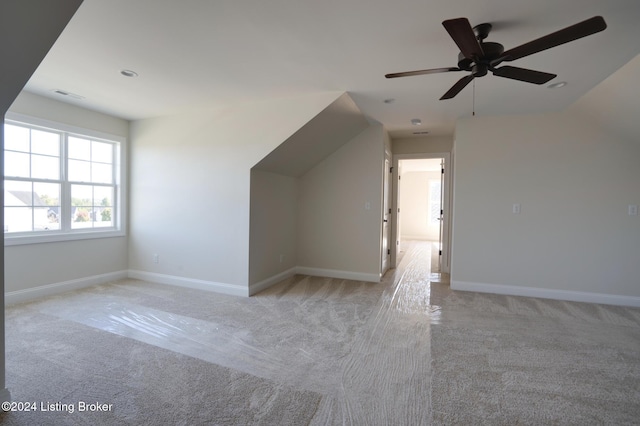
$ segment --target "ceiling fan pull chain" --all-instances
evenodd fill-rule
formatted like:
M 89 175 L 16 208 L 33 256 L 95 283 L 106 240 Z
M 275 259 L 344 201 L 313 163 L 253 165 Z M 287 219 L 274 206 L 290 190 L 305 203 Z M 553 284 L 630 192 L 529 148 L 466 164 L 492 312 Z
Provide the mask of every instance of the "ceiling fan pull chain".
M 475 80 L 474 78 L 473 85 L 473 89 L 472 106 L 472 116 L 475 116 Z

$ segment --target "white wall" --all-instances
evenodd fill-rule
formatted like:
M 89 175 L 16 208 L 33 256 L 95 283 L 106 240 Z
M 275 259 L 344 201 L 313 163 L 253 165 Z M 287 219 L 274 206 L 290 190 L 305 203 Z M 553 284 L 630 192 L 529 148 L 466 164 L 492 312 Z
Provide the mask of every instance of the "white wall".
M 249 273 L 250 184 L 250 169 L 260 160 L 338 97 L 342 93 L 330 92 L 305 97 L 234 106 L 221 113 L 202 109 L 174 116 L 137 121 L 131 124 L 130 228 L 129 251 L 130 268 L 140 276 L 187 285 L 193 284 L 240 295 L 248 295 Z M 159 254 L 159 263 L 153 263 L 153 254 Z
M 430 206 L 429 202 L 431 193 L 430 186 L 430 181 L 435 180 L 439 181 L 441 176 L 440 172 L 424 172 L 417 171 L 402 173 L 400 200 L 399 205 L 402 216 L 401 229 L 401 239 L 412 239 L 436 241 L 439 239 L 439 222 L 429 222 L 430 210 Z
M 365 280 L 378 281 L 380 275 L 382 191 L 385 139 L 384 129 L 379 125 L 374 125 L 364 131 L 300 178 L 299 187 L 298 248 L 298 266 L 308 273 L 317 273 L 331 276 L 332 271 L 349 272 L 341 275 Z
M 291 177 L 258 170 L 251 170 L 250 248 L 249 285 L 258 283 L 289 270 L 297 265 L 297 216 L 298 178 Z
M 61 123 L 127 138 L 129 137 L 129 122 L 123 119 L 76 106 L 23 91 L 13 103 L 8 111 Z
M 99 239 L 13 246 L 5 246 L 5 291 L 12 297 L 11 292 L 28 292 L 42 286 L 84 279 L 100 275 L 126 271 L 128 267 L 127 237 L 112 237 Z M 128 138 L 129 123 L 125 120 L 70 105 L 26 92 L 22 92 L 8 111 L 38 118 Z
M 453 145 L 453 138 L 450 136 L 423 136 L 425 137 L 405 138 L 401 138 L 393 139 L 392 143 L 393 155 L 404 154 L 440 153 L 451 152 Z
M 640 144 L 637 140 L 625 139 L 591 123 L 583 114 L 567 112 L 545 115 L 478 117 L 460 120 L 457 124 L 455 145 L 454 212 L 452 288 L 620 304 L 640 304 L 640 216 L 627 215 L 628 204 L 640 204 Z M 512 214 L 513 203 L 521 203 L 521 215 Z

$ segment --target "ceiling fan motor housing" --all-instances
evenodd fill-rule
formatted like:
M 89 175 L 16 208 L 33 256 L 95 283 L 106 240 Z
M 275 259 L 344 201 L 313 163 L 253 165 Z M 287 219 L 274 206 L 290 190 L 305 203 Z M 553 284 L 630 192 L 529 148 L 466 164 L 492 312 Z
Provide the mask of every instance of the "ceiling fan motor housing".
M 490 66 L 492 61 L 500 57 L 504 51 L 503 45 L 495 42 L 482 42 L 480 44 L 484 53 L 483 57 L 475 59 L 466 58 L 461 51 L 458 55 L 458 67 L 463 70 L 474 72 L 474 76 L 479 77 L 486 74 L 486 69 Z M 477 65 L 483 64 L 484 66 L 479 67 L 484 69 L 484 73 L 479 72 L 476 76 L 474 64 Z

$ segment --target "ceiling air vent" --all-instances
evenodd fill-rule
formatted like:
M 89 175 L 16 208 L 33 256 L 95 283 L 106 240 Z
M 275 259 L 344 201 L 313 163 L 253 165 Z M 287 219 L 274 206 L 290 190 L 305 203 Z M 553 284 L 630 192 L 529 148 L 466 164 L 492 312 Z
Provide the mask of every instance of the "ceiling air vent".
M 84 99 L 84 97 L 73 93 L 58 89 L 53 89 L 52 91 L 57 94 L 62 96 L 69 97 L 71 98 L 81 100 L 79 99 Z

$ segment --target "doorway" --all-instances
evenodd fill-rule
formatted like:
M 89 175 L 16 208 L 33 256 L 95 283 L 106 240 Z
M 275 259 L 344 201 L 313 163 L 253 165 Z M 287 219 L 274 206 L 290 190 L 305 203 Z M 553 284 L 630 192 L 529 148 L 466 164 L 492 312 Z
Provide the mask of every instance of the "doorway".
M 430 259 L 432 272 L 449 273 L 450 206 L 449 202 L 450 160 L 450 153 L 435 153 L 433 154 L 407 154 L 394 156 L 393 179 L 394 193 L 392 210 L 396 213 L 392 226 L 391 250 L 391 263 L 395 268 L 402 254 L 403 242 L 405 246 L 417 241 L 424 245 L 430 246 L 432 255 Z
M 381 276 L 383 276 L 389 268 L 391 264 L 391 250 L 389 246 L 391 239 L 391 227 L 389 221 L 392 213 L 390 200 L 392 173 L 391 162 L 392 164 L 392 156 L 389 150 L 385 150 L 385 159 L 383 173 L 383 206 L 382 239 L 381 262 Z

